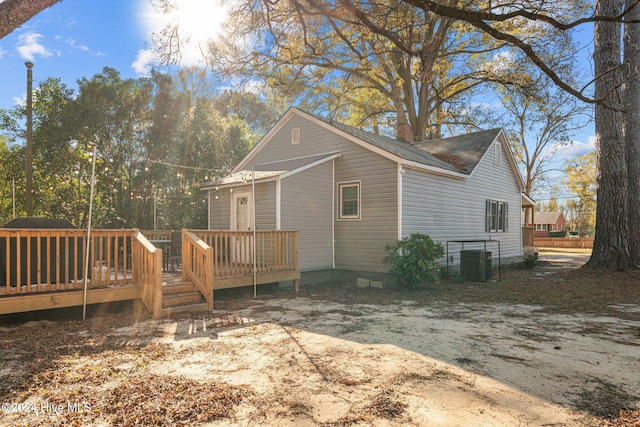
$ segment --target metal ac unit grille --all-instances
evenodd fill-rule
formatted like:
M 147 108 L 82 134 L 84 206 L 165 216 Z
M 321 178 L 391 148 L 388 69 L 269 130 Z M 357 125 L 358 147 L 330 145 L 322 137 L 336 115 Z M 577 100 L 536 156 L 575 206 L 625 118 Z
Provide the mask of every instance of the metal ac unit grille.
M 481 282 L 485 282 L 492 278 L 492 259 L 490 251 L 476 250 L 462 250 L 460 253 L 460 272 L 461 276 L 470 281 Z

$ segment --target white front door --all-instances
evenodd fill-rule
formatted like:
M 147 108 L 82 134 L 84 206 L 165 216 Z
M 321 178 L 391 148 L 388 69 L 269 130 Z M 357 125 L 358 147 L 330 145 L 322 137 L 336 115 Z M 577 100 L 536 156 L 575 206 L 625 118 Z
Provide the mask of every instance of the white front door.
M 248 231 L 252 230 L 253 223 L 252 218 L 252 207 L 251 192 L 235 192 L 233 196 L 233 202 L 231 216 L 231 229 L 237 231 Z
M 253 211 L 251 192 L 234 192 L 233 196 L 231 218 L 231 229 L 235 231 L 251 231 L 253 228 L 253 219 L 252 215 Z M 233 262 L 250 263 L 252 259 L 251 246 L 251 236 L 247 234 L 240 236 L 236 236 L 232 238 L 232 245 L 235 249 L 233 252 Z

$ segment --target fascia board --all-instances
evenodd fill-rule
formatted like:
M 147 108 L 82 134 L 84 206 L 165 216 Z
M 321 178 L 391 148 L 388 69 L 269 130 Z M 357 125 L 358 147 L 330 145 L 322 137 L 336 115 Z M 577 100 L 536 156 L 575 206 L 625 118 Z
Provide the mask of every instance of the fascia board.
M 240 162 L 232 171 L 231 173 L 235 173 L 241 170 L 247 165 L 273 137 L 274 135 L 278 133 L 291 118 L 299 111 L 295 107 L 291 107 L 276 123 L 260 140 Z
M 200 187 L 200 190 L 204 191 L 211 190 L 215 191 L 216 189 L 225 188 L 231 188 L 240 187 L 244 186 L 251 185 L 251 181 L 250 181 L 225 184 L 221 184 L 204 186 Z M 280 178 L 281 175 L 275 175 L 270 177 L 257 179 L 255 181 L 256 184 L 274 181 Z
M 456 179 L 466 179 L 470 176 L 462 173 L 459 173 L 436 167 L 425 165 L 421 163 L 410 161 L 404 160 L 399 163 L 404 167 L 405 167 L 430 173 L 445 176 Z

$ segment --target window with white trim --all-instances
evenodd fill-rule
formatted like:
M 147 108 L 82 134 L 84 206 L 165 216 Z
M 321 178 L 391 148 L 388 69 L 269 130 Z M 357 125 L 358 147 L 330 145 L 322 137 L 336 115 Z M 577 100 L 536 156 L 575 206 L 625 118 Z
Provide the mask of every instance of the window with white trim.
M 346 183 L 338 183 L 339 206 L 338 219 L 360 219 L 360 182 L 350 182 Z
M 506 202 L 491 200 L 486 200 L 486 206 L 485 229 L 486 232 L 504 232 L 508 231 L 508 205 Z

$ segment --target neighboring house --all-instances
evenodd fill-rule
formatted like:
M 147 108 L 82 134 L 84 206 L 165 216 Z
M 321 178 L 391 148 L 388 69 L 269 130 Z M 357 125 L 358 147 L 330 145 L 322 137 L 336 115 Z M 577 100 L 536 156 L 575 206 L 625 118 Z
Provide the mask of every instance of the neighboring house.
M 299 268 L 303 273 L 302 282 L 328 280 L 341 273 L 354 273 L 373 279 L 388 271 L 381 263 L 385 245 L 413 233 L 424 233 L 443 243 L 454 240 L 500 240 L 503 262 L 522 257 L 521 228 L 518 219 L 523 203 L 523 183 L 502 130 L 495 129 L 413 145 L 326 120 L 292 107 L 257 144 L 229 175 L 217 181 L 204 183 L 201 188 L 209 193 L 209 229 L 269 230 L 299 230 Z M 459 259 L 460 244 L 452 245 L 455 250 L 454 261 Z M 492 257 L 497 258 L 497 248 L 490 243 L 486 249 L 495 251 Z M 252 181 L 255 187 L 255 198 L 252 198 Z M 514 216 L 510 228 L 510 211 Z
M 561 212 L 548 212 L 540 211 L 534 213 L 534 237 L 549 237 L 551 231 L 555 231 L 566 230 L 566 220 Z

